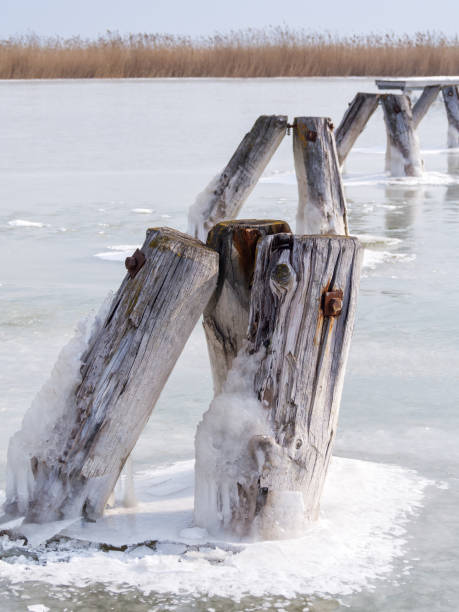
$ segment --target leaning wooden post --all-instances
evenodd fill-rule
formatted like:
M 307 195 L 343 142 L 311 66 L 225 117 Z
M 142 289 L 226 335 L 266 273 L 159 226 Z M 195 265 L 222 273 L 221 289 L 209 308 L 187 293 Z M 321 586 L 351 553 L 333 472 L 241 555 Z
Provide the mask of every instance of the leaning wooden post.
M 448 119 L 448 148 L 454 148 L 459 147 L 459 91 L 457 86 L 448 86 L 446 87 L 442 87 L 442 92 Z
M 336 130 L 335 135 L 339 164 L 342 165 L 356 140 L 377 108 L 379 100 L 380 94 L 366 93 L 357 93 L 346 111 L 340 124 Z
M 243 204 L 255 186 L 257 182 L 285 135 L 287 128 L 287 117 L 282 115 L 260 116 L 241 142 L 223 171 L 215 177 L 203 192 L 199 194 L 194 204 L 190 207 L 188 221 L 188 232 L 197 238 L 205 240 L 210 229 L 217 223 L 223 220 L 236 218 Z
M 296 223 L 296 233 L 301 234 L 334 234 L 343 235 L 348 233 L 347 228 L 346 205 L 333 132 L 333 126 L 330 119 L 321 117 L 298 117 L 294 119 L 293 140 L 293 149 L 298 188 L 298 205 Z
M 257 245 L 255 272 L 250 297 L 250 313 L 247 346 L 240 351 L 221 393 L 213 401 L 198 428 L 196 439 L 196 476 L 195 521 L 215 534 L 222 530 L 238 534 L 272 538 L 294 535 L 304 527 L 306 521 L 317 519 L 322 489 L 333 447 L 345 369 L 355 314 L 362 254 L 358 239 L 341 236 L 298 236 L 280 233 L 261 238 Z
M 413 122 L 415 130 L 433 103 L 436 99 L 440 90 L 440 86 L 433 85 L 435 86 L 426 86 L 423 90 L 421 95 L 414 105 L 412 110 Z
M 48 433 L 47 441 L 39 440 L 36 448 L 30 449 L 30 457 L 24 457 L 25 468 L 22 477 L 26 482 L 18 482 L 8 491 L 5 509 L 8 514 L 25 514 L 28 522 L 44 522 L 81 516 L 92 519 L 100 516 L 122 469 L 148 419 L 165 383 L 191 332 L 215 288 L 218 269 L 218 254 L 191 237 L 169 228 L 149 229 L 143 248 L 126 261 L 129 272 L 115 296 L 104 323 L 90 342 L 88 350 L 82 358 L 81 381 L 62 416 Z M 12 456 L 21 448 L 21 431 L 12 438 Z M 20 495 L 28 488 L 28 496 Z
M 384 111 L 385 122 L 388 139 L 388 147 L 386 161 L 390 160 L 390 172 L 392 176 L 421 176 L 423 171 L 423 164 L 420 155 L 419 143 L 412 117 L 411 102 L 408 96 L 404 95 L 386 94 L 381 96 L 382 103 Z
M 261 237 L 272 234 L 291 231 L 289 226 L 285 221 L 273 220 L 262 221 L 256 220 L 235 220 L 218 223 L 209 233 L 207 244 L 219 253 L 220 258 L 219 277 L 216 289 L 204 312 L 204 326 L 213 376 L 215 394 L 220 392 L 234 359 L 246 341 L 249 317 L 250 293 L 254 271 L 256 246 Z

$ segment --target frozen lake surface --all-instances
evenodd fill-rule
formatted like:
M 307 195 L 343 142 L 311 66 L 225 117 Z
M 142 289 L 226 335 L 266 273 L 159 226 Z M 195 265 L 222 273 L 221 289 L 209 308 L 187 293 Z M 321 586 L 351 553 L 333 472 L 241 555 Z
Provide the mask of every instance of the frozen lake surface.
M 311 610 L 440 611 L 456 609 L 459 598 L 457 542 L 459 531 L 458 309 L 459 151 L 446 150 L 446 115 L 439 99 L 418 128 L 426 173 L 419 179 L 390 179 L 383 174 L 385 135 L 381 110 L 376 112 L 348 158 L 344 177 L 351 233 L 359 236 L 367 247 L 356 324 L 345 382 L 336 446 L 319 522 L 298 541 L 256 544 L 211 541 L 192 527 L 194 429 L 211 401 L 211 379 L 203 332 L 197 325 L 133 454 L 138 508 L 115 508 L 96 526 L 67 525 L 60 540 L 47 545 L 44 531 L 31 534 L 32 547 L 0 535 L 0 609 L 16 612 L 21 610 Z M 336 126 L 356 91 L 376 91 L 373 81 L 363 79 L 171 80 L 0 82 L 1 141 L 0 166 L 0 378 L 1 382 L 0 489 L 4 489 L 8 441 L 40 387 L 48 377 L 61 347 L 70 339 L 78 321 L 99 306 L 109 291 L 117 288 L 124 274 L 123 258 L 143 242 L 146 227 L 168 225 L 185 231 L 188 206 L 225 163 L 259 114 L 329 115 Z M 242 218 L 282 218 L 294 226 L 297 198 L 290 139 L 286 138 L 241 213 Z M 88 541 L 104 542 L 127 550 L 102 550 Z M 155 548 L 141 543 L 158 539 L 163 542 Z

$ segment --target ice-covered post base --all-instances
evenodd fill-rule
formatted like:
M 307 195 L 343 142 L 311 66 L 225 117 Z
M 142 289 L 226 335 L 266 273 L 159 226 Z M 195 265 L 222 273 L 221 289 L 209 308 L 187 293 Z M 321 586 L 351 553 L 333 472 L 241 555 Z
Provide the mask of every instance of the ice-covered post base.
M 333 446 L 345 369 L 354 320 L 360 273 L 361 250 L 357 239 L 341 236 L 297 236 L 287 233 L 278 233 L 259 238 L 255 254 L 255 270 L 250 293 L 250 309 L 247 344 L 240 349 L 221 391 L 214 399 L 198 428 L 196 439 L 196 471 L 195 522 L 215 534 L 226 531 L 241 536 L 268 538 L 288 537 L 301 531 L 307 521 L 317 519 L 322 490 Z
M 298 205 L 296 223 L 296 233 L 301 234 L 334 234 L 347 235 L 346 207 L 332 123 L 329 118 L 317 117 L 298 117 L 294 119 L 293 140 L 293 149 L 296 175 L 298 186 Z
M 454 148 L 459 147 L 459 91 L 457 86 L 447 86 L 442 88 L 442 92 L 448 119 L 448 148 Z
M 381 98 L 384 111 L 384 115 L 387 134 L 386 168 L 392 176 L 402 177 L 405 176 L 421 176 L 423 171 L 423 164 L 420 155 L 420 147 L 413 120 L 411 105 L 411 101 L 407 95 L 384 94 Z
M 145 259 L 143 266 L 138 269 L 143 257 L 138 254 L 116 295 L 102 324 L 89 342 L 88 349 L 81 359 L 81 376 L 66 400 L 66 405 L 57 407 L 60 413 L 41 436 L 37 434 L 30 445 L 24 442 L 32 437 L 26 423 L 39 419 L 41 415 L 26 415 L 23 428 L 11 439 L 8 460 L 9 480 L 5 510 L 8 514 L 26 515 L 26 521 L 38 523 L 81 516 L 92 519 L 101 515 L 121 471 L 152 411 L 164 385 L 191 332 L 215 288 L 218 270 L 218 254 L 198 241 L 171 228 L 148 229 L 146 240 L 141 250 Z
M 377 108 L 379 101 L 380 94 L 358 92 L 355 96 L 345 113 L 341 122 L 335 132 L 336 145 L 338 154 L 339 164 L 342 165 L 356 140 Z
M 221 173 L 215 177 L 203 192 L 199 194 L 194 204 L 190 207 L 188 221 L 188 232 L 197 238 L 205 240 L 210 229 L 217 223 L 223 220 L 236 218 L 242 206 L 255 186 L 257 182 L 287 132 L 287 117 L 282 115 L 271 116 L 260 116 L 256 121 L 251 130 L 246 134 L 228 163 Z

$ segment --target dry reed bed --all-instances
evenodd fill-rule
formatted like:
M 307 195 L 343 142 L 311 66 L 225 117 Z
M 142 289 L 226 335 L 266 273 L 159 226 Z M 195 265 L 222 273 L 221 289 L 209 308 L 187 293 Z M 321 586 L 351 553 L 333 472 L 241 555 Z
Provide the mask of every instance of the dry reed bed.
M 49 78 L 201 77 L 352 76 L 379 75 L 403 76 L 412 75 L 459 75 L 459 39 L 431 33 L 421 33 L 414 36 L 375 35 L 341 38 L 331 35 L 312 34 L 280 28 L 272 28 L 265 31 L 249 30 L 196 39 L 175 36 L 142 34 L 123 36 L 110 32 L 96 40 L 70 39 L 39 39 L 37 35 L 0 41 L 0 79 Z

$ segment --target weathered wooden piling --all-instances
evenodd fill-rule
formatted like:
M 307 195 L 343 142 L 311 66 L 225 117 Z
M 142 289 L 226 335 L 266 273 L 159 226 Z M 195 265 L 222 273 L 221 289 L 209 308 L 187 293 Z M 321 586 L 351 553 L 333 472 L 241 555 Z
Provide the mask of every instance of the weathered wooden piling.
M 442 93 L 447 115 L 448 123 L 448 147 L 453 148 L 459 147 L 459 91 L 457 86 L 447 86 L 442 88 Z
M 424 117 L 431 106 L 436 99 L 440 90 L 440 86 L 433 85 L 431 86 L 426 86 L 423 90 L 421 95 L 414 105 L 412 110 L 413 122 L 414 128 L 416 129 L 421 121 Z
M 259 239 L 264 236 L 282 232 L 291 232 L 290 227 L 286 222 L 277 220 L 235 220 L 218 223 L 209 233 L 207 245 L 219 253 L 220 263 L 217 287 L 204 312 L 204 326 L 213 376 L 214 392 L 219 393 L 231 367 L 233 360 L 247 339 L 247 333 L 249 317 L 250 293 L 255 263 L 255 251 Z
M 241 349 L 228 378 L 240 367 L 241 375 L 250 378 L 251 397 L 240 396 L 238 386 L 235 390 L 226 383 L 199 425 L 197 436 L 195 517 L 197 524 L 214 532 L 225 530 L 244 536 L 248 535 L 269 538 L 291 535 L 307 521 L 317 519 L 322 489 L 333 447 L 345 369 L 355 315 L 362 251 L 356 239 L 343 236 L 297 236 L 287 233 L 277 233 L 260 238 L 255 253 L 255 270 L 250 295 L 250 310 L 247 345 Z M 219 420 L 213 427 L 212 410 L 222 411 L 221 402 L 230 402 L 230 417 L 237 422 L 241 417 L 236 406 L 252 406 L 253 398 L 256 402 L 254 420 L 264 419 L 263 430 L 256 434 L 250 422 L 244 423 L 237 439 L 231 440 L 231 432 L 222 431 Z M 209 465 L 208 455 L 202 445 L 219 449 L 239 448 L 235 457 L 223 457 L 216 470 Z
M 389 164 L 389 169 L 392 176 L 421 176 L 423 169 L 423 164 L 420 155 L 419 141 L 415 132 L 410 99 L 407 95 L 386 94 L 381 96 L 382 103 L 384 111 L 385 122 L 388 140 L 388 146 L 386 154 L 386 169 Z
M 330 119 L 321 117 L 296 117 L 293 126 L 293 146 L 295 169 L 298 185 L 298 203 L 296 233 L 301 234 L 331 234 L 344 235 L 348 233 L 347 228 L 346 206 L 332 124 Z
M 194 205 L 190 207 L 188 232 L 197 238 L 205 240 L 210 229 L 217 223 L 223 220 L 236 218 L 243 204 L 255 186 L 257 182 L 286 133 L 287 127 L 287 117 L 282 115 L 260 116 L 256 121 L 251 130 L 247 133 L 224 169 L 208 186 L 198 197 Z
M 380 95 L 372 93 L 363 93 L 361 92 L 356 94 L 345 113 L 342 120 L 335 133 L 336 144 L 339 164 L 342 165 L 356 140 L 377 108 L 379 101 Z
M 82 358 L 81 380 L 70 408 L 50 433 L 46 448 L 37 448 L 30 462 L 32 486 L 27 500 L 22 500 L 18 494 L 24 483 L 20 483 L 7 500 L 5 509 L 8 514 L 26 514 L 26 521 L 38 523 L 82 515 L 90 520 L 100 516 L 124 464 L 146 423 L 166 381 L 191 332 L 216 286 L 218 267 L 218 254 L 200 242 L 171 228 L 148 229 L 145 244 L 126 263 L 129 271 L 114 298 L 105 321 Z

